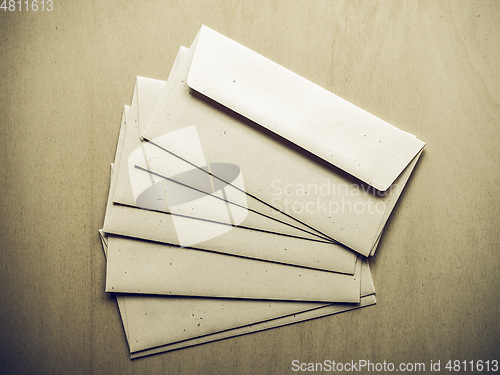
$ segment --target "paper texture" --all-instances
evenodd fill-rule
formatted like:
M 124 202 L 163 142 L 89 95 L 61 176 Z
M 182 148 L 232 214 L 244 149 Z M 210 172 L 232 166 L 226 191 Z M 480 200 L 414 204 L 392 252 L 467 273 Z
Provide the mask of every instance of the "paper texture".
M 183 248 L 116 236 L 109 236 L 106 277 L 106 292 L 216 297 L 262 299 L 293 300 L 331 302 L 359 302 L 360 292 L 360 262 L 357 262 L 354 276 L 293 266 L 193 249 Z

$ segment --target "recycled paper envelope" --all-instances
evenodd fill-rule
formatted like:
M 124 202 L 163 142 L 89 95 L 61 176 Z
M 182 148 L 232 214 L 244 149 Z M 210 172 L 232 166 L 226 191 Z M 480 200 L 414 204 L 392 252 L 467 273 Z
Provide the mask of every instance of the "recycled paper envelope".
M 375 304 L 375 291 L 368 264 L 365 260 L 362 265 L 361 282 L 361 299 L 359 304 L 322 304 L 306 302 L 293 302 L 203 298 L 190 298 L 163 296 L 131 295 L 115 294 L 132 358 L 173 350 L 282 326 Z M 104 251 L 107 251 L 106 237 L 101 230 L 101 239 Z
M 249 324 L 245 323 L 240 327 L 207 335 L 170 344 L 155 346 L 148 344 L 148 340 L 152 339 L 156 342 L 166 342 L 161 336 L 164 331 L 171 332 L 170 320 L 164 308 L 166 301 L 159 300 L 168 297 L 162 296 L 157 296 L 156 306 L 147 305 L 153 309 L 150 315 L 159 317 L 155 320 L 140 315 L 145 302 L 134 296 L 137 300 L 138 308 L 125 310 L 130 314 L 133 310 L 138 321 L 128 325 L 130 338 L 129 343 L 136 336 L 136 342 L 132 345 L 132 349 L 141 344 L 151 348 L 131 353 L 131 358 L 137 358 L 158 353 L 175 350 L 187 347 L 266 330 L 296 323 L 349 311 L 376 304 L 375 294 L 361 297 L 359 304 L 344 304 L 338 303 L 318 305 L 312 309 L 303 311 L 308 308 L 299 304 L 310 304 L 306 302 L 293 302 L 273 301 L 269 304 L 298 304 L 296 308 L 299 312 L 260 322 Z M 238 305 L 234 317 L 238 314 L 247 314 L 248 303 L 244 305 L 236 300 L 225 300 L 214 309 L 224 311 L 229 304 Z M 141 328 L 146 322 L 139 319 L 144 318 L 150 325 L 150 330 L 160 327 L 155 336 L 149 336 L 147 332 L 142 332 Z M 209 309 L 204 307 L 204 303 L 199 303 L 200 309 L 195 310 L 204 312 Z M 181 306 L 168 306 L 176 311 L 182 311 Z M 260 304 L 259 310 L 264 311 L 269 305 Z M 191 324 L 192 330 L 196 329 L 194 319 L 192 319 Z M 252 316 L 244 315 L 244 317 L 248 317 L 247 321 L 253 321 Z M 280 312 L 290 311 L 290 307 L 286 307 Z M 126 306 L 128 309 L 130 300 L 126 300 Z M 158 322 L 162 317 L 164 325 Z M 178 314 L 172 320 L 177 321 Z M 213 320 L 218 321 L 217 314 Z M 132 332 L 138 335 L 133 337 Z M 187 302 L 184 298 L 183 305 Z M 211 301 L 207 303 L 212 305 Z
M 148 124 L 158 113 L 163 107 L 162 103 L 171 95 L 172 90 L 176 87 L 175 80 L 182 76 L 182 71 L 179 73 L 178 69 L 188 56 L 188 49 L 181 46 L 175 60 L 167 82 L 165 82 L 138 77 L 136 90 L 144 95 L 137 95 L 137 106 L 143 110 L 137 112 L 139 131 L 144 131 L 140 124 Z M 388 203 L 381 225 L 377 241 L 372 249 L 371 255 L 373 255 L 379 242 L 383 227 L 397 201 L 396 194 Z M 402 190 L 411 172 L 421 154 L 419 153 L 410 164 L 403 174 L 398 180 L 398 187 Z M 151 104 L 154 100 L 154 97 L 158 95 L 159 90 L 163 91 L 162 97 L 151 111 Z M 139 113 L 141 115 L 139 120 Z M 283 230 L 281 228 L 277 230 Z
M 117 184 L 115 173 L 113 173 L 104 226 L 106 232 L 161 242 L 175 245 L 194 246 L 202 249 L 266 260 L 344 273 L 353 275 L 356 259 L 356 254 L 344 247 L 320 240 L 316 236 L 309 239 L 300 239 L 290 235 L 279 235 L 264 229 L 258 230 L 253 230 L 227 223 L 223 225 L 208 219 L 200 220 L 191 217 L 172 215 L 163 213 L 113 204 L 113 193 Z M 123 117 L 115 162 L 119 166 L 114 168 L 118 171 L 123 154 L 127 160 L 125 151 L 127 139 L 135 147 L 134 142 L 140 142 L 137 136 L 136 121 L 124 121 L 132 112 L 133 107 L 128 107 L 125 111 L 129 114 Z M 271 228 L 273 223 L 282 224 L 273 220 L 269 220 L 262 216 L 255 215 L 270 222 L 266 227 Z M 214 199 L 217 204 L 223 203 L 223 210 L 228 213 L 226 202 Z M 211 195 L 203 194 L 202 198 L 210 199 Z M 207 210 L 207 215 L 214 211 Z M 160 86 L 162 82 L 155 82 Z M 143 80 L 149 82 L 155 80 Z
M 349 275 L 281 264 L 272 262 L 245 258 L 195 249 L 178 247 L 153 242 L 110 235 L 108 239 L 108 246 L 106 276 L 106 292 L 208 297 L 217 297 L 251 299 L 263 299 L 297 301 L 332 302 L 341 302 L 358 303 L 360 298 L 360 260 L 356 264 L 354 275 Z
M 182 180 L 180 174 L 173 173 L 168 163 L 156 162 L 166 153 L 207 174 L 222 183 L 262 202 L 256 210 L 269 216 L 285 215 L 364 255 L 372 255 L 384 226 L 425 144 L 414 136 L 391 125 L 233 41 L 203 26 L 176 74 L 177 87 L 168 86 L 165 90 L 173 92 L 161 96 L 167 100 L 153 117 L 143 136 L 158 151 L 153 158 L 138 157 L 135 161 L 137 168 L 151 176 Z M 216 170 L 212 171 L 205 165 L 210 162 L 236 165 L 244 178 L 244 190 Z M 169 142 L 168 135 L 184 133 L 195 138 L 203 146 L 203 159 L 198 158 L 189 147 L 177 147 Z M 252 209 L 255 199 L 248 199 L 248 207 Z

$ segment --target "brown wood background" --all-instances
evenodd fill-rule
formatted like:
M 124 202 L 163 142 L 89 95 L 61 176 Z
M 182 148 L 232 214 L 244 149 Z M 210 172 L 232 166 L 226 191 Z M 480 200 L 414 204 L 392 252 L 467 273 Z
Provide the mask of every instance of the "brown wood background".
M 147 1 L 56 1 L 52 12 L 0 12 L 0 374 L 216 374 L 291 373 L 291 361 L 360 360 L 400 362 L 499 359 L 499 241 L 500 1 Z M 123 104 L 129 104 L 136 75 L 165 79 L 180 45 L 189 46 L 202 22 L 427 142 L 426 150 L 384 234 L 372 267 L 379 302 L 375 307 L 133 361 L 128 358 L 128 351 L 115 302 L 104 293 L 104 261 L 96 230 L 102 226 L 109 179 L 109 165 L 114 155 Z

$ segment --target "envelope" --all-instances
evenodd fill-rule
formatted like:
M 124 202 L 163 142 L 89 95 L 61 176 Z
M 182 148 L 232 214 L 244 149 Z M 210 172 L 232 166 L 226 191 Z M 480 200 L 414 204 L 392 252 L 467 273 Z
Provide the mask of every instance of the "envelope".
M 368 264 L 365 260 L 362 266 L 361 297 L 359 304 L 322 304 L 303 302 L 264 301 L 203 298 L 188 298 L 163 296 L 130 295 L 116 294 L 117 301 L 131 355 L 134 358 L 182 348 L 273 328 L 302 321 L 347 311 L 375 304 L 375 291 Z M 107 252 L 107 239 L 103 231 L 100 231 L 103 250 Z
M 387 190 L 425 144 L 412 135 L 396 128 L 348 102 L 203 25 L 197 40 L 187 79 L 188 86 L 200 93 L 249 119 L 298 146 L 316 155 L 330 164 L 343 170 L 380 191 Z
M 266 229 L 257 230 L 229 224 L 223 225 L 216 223 L 211 220 L 198 220 L 194 218 L 179 215 L 174 223 L 174 215 L 113 204 L 113 193 L 118 182 L 114 171 L 111 180 L 110 193 L 105 217 L 104 230 L 109 233 L 144 239 L 177 245 L 186 245 L 187 241 L 181 242 L 179 238 L 179 221 L 183 224 L 187 237 L 197 235 L 207 234 L 204 240 L 196 243 L 195 247 L 200 249 L 295 265 L 349 274 L 353 274 L 356 261 L 356 254 L 342 246 L 323 241 L 310 239 L 300 239 L 296 236 L 288 235 L 278 235 Z M 126 136 L 132 134 L 132 141 L 140 142 L 137 137 L 137 129 L 134 125 L 128 130 L 127 112 L 130 116 L 131 107 L 126 107 L 123 117 L 115 161 L 120 166 Z M 267 224 L 267 229 L 273 226 Z
M 106 279 L 106 292 L 122 293 L 154 294 L 184 296 L 301 301 L 358 303 L 360 299 L 361 262 L 357 261 L 354 275 L 348 275 L 299 267 L 188 248 L 177 247 L 154 242 L 109 235 L 108 240 Z
M 271 217 L 289 217 L 298 225 L 303 225 L 366 256 L 373 254 L 385 224 L 412 171 L 425 144 L 414 136 L 391 125 L 214 31 L 203 26 L 175 75 L 177 87 L 170 83 L 161 96 L 167 101 L 162 105 L 158 105 L 149 125 L 142 135 L 160 153 L 166 153 L 247 195 L 249 209 L 257 201 L 262 202 L 256 210 Z M 175 147 L 169 143 L 167 134 L 185 131 L 189 127 L 203 145 L 204 159 L 199 161 L 188 147 Z M 204 164 L 208 160 L 237 165 L 244 177 L 245 191 L 216 172 L 208 170 Z M 143 172 L 160 177 L 174 179 L 178 177 L 166 164 L 146 158 L 142 162 L 136 159 L 136 166 Z

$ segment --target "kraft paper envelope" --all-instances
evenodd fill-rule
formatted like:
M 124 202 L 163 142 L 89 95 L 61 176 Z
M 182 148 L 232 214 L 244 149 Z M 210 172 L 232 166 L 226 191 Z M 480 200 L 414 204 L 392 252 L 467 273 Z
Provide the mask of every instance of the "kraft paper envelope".
M 112 193 L 115 189 L 116 182 L 113 174 L 104 225 L 105 232 L 173 244 L 180 244 L 184 245 L 186 241 L 181 243 L 178 237 L 179 222 L 184 225 L 181 228 L 188 237 L 194 234 L 205 235 L 205 240 L 196 244 L 197 248 L 260 259 L 344 273 L 353 275 L 356 259 L 356 254 L 344 247 L 330 243 L 311 240 L 302 240 L 289 236 L 279 235 L 265 231 L 249 230 L 241 227 L 225 226 L 209 221 L 203 221 L 187 217 L 176 217 L 175 223 L 172 215 L 113 204 Z M 115 162 L 119 163 L 126 135 L 128 134 L 126 116 L 123 116 Z M 136 138 L 136 128 L 132 128 L 132 136 Z M 222 231 L 221 235 L 213 236 Z M 132 110 L 127 107 L 126 112 Z
M 141 113 L 141 117 L 138 122 L 140 132 L 144 130 L 140 128 L 141 124 L 150 123 L 151 119 L 155 117 L 162 108 L 163 103 L 169 95 L 173 88 L 175 88 L 175 79 L 177 79 L 178 68 L 187 56 L 188 52 L 188 49 L 181 46 L 175 60 L 167 82 L 164 84 L 160 82 L 139 77 L 137 83 L 138 85 L 137 90 L 139 90 L 141 81 L 144 82 L 149 83 L 148 87 L 150 90 L 141 89 L 142 95 L 138 95 L 137 101 L 138 107 L 143 108 L 143 110 L 138 112 L 137 114 Z M 373 255 L 378 245 L 383 227 L 396 203 L 397 196 L 389 201 L 388 205 L 383 218 L 379 232 L 379 235 L 370 255 Z M 404 173 L 405 177 L 400 177 L 398 186 L 402 189 L 407 181 L 409 174 L 415 165 L 420 156 L 420 152 L 414 159 L 410 165 Z M 155 105 L 153 110 L 151 110 L 151 103 L 158 94 L 158 90 L 163 90 L 162 99 Z
M 350 310 L 375 304 L 375 291 L 368 264 L 365 260 L 362 265 L 361 288 L 361 299 L 359 304 L 321 304 L 305 302 L 262 301 L 230 299 L 189 298 L 162 296 L 129 295 L 117 294 L 116 297 L 126 336 L 132 358 L 159 353 L 251 333 Z M 100 231 L 103 250 L 107 251 L 106 239 L 103 231 Z
M 108 245 L 106 277 L 106 292 L 171 295 L 184 296 L 282 300 L 296 301 L 335 302 L 358 303 L 360 296 L 360 261 L 356 262 L 355 275 L 348 275 L 311 269 L 199 250 L 172 246 L 153 242 L 110 235 L 108 239 Z
M 132 359 L 202 344 L 229 338 L 257 332 L 327 316 L 349 311 L 376 304 L 376 298 L 374 294 L 372 295 L 362 296 L 359 304 L 346 304 L 336 303 L 324 305 L 315 309 L 295 313 L 270 320 L 254 323 L 225 331 L 169 344 L 156 346 L 150 345 L 151 349 L 146 349 L 130 353 Z M 146 343 L 150 337 L 145 333 L 140 332 L 140 327 L 147 322 L 137 320 L 135 327 L 128 323 L 128 328 L 132 337 L 132 333 L 138 333 L 136 342 L 144 338 Z M 164 304 L 168 301 L 157 301 L 158 306 L 153 307 L 152 315 L 158 314 L 158 320 L 162 317 L 166 322 L 170 319 L 163 313 L 164 309 Z M 163 326 L 156 320 L 149 320 L 149 313 L 145 320 L 151 324 L 154 324 L 151 329 L 157 328 L 156 323 L 163 329 L 156 335 L 160 336 L 164 329 L 169 332 L 172 326 Z M 140 316 L 140 312 L 143 308 L 144 301 L 136 301 L 141 305 L 135 311 L 135 315 L 139 318 L 144 318 L 144 316 Z M 241 304 L 235 314 L 244 314 L 248 307 Z M 217 306 L 218 310 L 226 310 L 228 303 L 222 303 Z M 296 302 L 271 301 L 272 304 L 291 304 Z M 236 300 L 226 300 L 229 304 L 233 304 Z M 165 342 L 165 340 L 154 337 L 159 342 Z M 126 300 L 126 307 L 129 307 L 129 300 Z M 266 306 L 260 306 L 261 310 L 265 310 Z M 248 321 L 256 320 L 250 316 Z M 297 306 L 301 311 L 304 307 Z M 174 311 L 178 311 L 176 306 L 174 306 Z M 157 299 L 169 298 L 164 296 Z M 137 342 L 131 347 L 135 347 L 138 343 Z M 192 322 L 193 327 L 196 324 Z M 203 305 L 199 306 L 203 309 Z M 129 308 L 127 311 L 130 314 Z
M 167 95 L 161 96 L 167 99 L 143 135 L 158 151 L 170 154 L 216 179 L 266 203 L 259 206 L 259 212 L 271 216 L 281 211 L 310 227 L 364 255 L 372 255 L 384 226 L 425 144 L 414 136 L 402 131 L 204 26 L 201 30 L 175 75 L 178 85 Z M 244 177 L 245 191 L 205 167 L 205 161 L 225 162 L 237 166 Z M 189 148 L 169 144 L 168 134 L 187 132 L 194 135 L 203 146 L 204 160 L 198 160 Z M 139 157 L 135 162 L 138 168 L 155 176 L 177 178 L 165 163 Z M 256 199 L 248 199 L 249 208 Z

